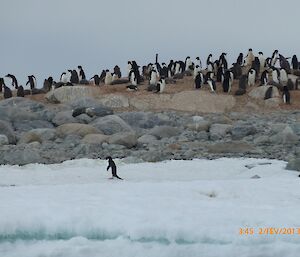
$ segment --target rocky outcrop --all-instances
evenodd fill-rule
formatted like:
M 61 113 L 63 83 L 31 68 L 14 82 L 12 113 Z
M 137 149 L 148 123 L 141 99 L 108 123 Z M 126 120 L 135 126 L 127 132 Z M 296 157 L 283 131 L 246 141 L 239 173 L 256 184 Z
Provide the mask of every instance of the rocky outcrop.
M 102 133 L 101 131 L 93 126 L 85 124 L 73 123 L 67 123 L 69 124 L 64 124 L 58 127 L 57 126 L 56 132 L 58 136 L 63 137 L 67 136 L 68 135 L 77 135 L 83 137 L 89 134 L 93 134 Z

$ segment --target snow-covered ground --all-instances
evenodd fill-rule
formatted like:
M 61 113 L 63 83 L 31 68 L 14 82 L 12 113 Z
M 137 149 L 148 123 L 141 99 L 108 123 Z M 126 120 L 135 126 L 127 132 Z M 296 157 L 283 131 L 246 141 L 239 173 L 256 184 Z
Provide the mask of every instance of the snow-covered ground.
M 0 257 L 85 257 L 102 256 L 130 257 L 139 256 L 145 257 L 178 256 L 188 257 L 203 256 L 232 256 L 292 257 L 299 256 L 300 248 L 300 236 L 297 229 L 300 225 L 300 179 L 297 172 L 284 170 L 285 162 L 273 160 L 241 159 L 198 160 L 188 161 L 172 161 L 157 163 L 128 164 L 117 160 L 119 175 L 124 181 L 107 179 L 111 176 L 106 170 L 107 161 L 82 159 L 54 165 L 0 166 Z M 260 228 L 295 228 L 293 235 L 259 235 Z M 240 235 L 240 228 L 254 228 L 254 235 Z M 258 174 L 259 179 L 250 178 Z

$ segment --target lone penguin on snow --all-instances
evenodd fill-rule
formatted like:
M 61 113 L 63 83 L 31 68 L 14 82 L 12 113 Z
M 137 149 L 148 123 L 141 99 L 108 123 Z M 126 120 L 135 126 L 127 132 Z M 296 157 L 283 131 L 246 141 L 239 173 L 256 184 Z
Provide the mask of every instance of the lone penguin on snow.
M 108 164 L 107 171 L 108 171 L 110 167 L 112 171 L 112 176 L 111 180 L 112 179 L 115 177 L 121 180 L 124 180 L 118 176 L 117 173 L 117 169 L 116 165 L 111 156 L 106 157 L 106 160 L 108 160 Z

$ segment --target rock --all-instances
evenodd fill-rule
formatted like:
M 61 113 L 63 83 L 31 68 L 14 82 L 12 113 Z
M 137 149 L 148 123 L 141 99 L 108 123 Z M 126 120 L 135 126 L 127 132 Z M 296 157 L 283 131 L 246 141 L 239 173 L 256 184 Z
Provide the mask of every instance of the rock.
M 265 106 L 269 108 L 271 108 L 278 107 L 281 102 L 281 99 L 279 98 L 269 98 L 271 99 L 266 99 L 264 102 Z
M 32 112 L 36 112 L 44 110 L 46 107 L 45 105 L 37 101 L 29 100 L 28 98 L 18 97 L 15 97 L 11 98 L 0 101 L 0 107 L 12 107 L 16 108 L 20 110 Z
M 257 153 L 257 150 L 252 146 L 245 142 L 239 141 L 232 141 L 234 142 L 216 143 L 217 144 L 207 146 L 209 153 L 236 153 L 240 154 L 249 153 Z
M 19 132 L 25 132 L 29 131 L 33 129 L 42 128 L 52 128 L 54 127 L 53 124 L 47 121 L 43 120 L 27 120 L 23 121 L 17 121 L 13 123 L 14 129 Z
M 6 135 L 4 135 L 0 134 L 0 146 L 9 144 L 9 141 Z
M 42 141 L 42 142 L 46 141 L 50 141 L 55 140 L 57 135 L 56 136 L 56 131 L 55 129 L 47 128 L 37 128 L 39 129 L 35 129 L 28 131 L 31 133 L 33 133 L 37 135 Z
M 164 138 L 167 137 L 172 137 L 180 134 L 180 130 L 177 128 L 169 126 L 155 126 L 155 127 L 151 129 L 148 133 L 149 135 L 153 135 L 154 136 L 158 139 Z
M 289 126 L 293 129 L 294 133 L 297 133 L 295 134 L 300 135 L 300 122 L 295 122 Z
M 109 115 L 107 116 L 95 119 L 94 121 L 90 123 L 91 125 L 100 130 L 106 135 L 110 135 L 121 132 L 134 132 L 132 128 L 122 119 L 119 116 L 115 115 Z
M 210 132 L 210 139 L 213 140 L 219 140 L 224 138 L 228 134 L 229 134 L 232 128 L 232 125 L 224 124 L 212 124 L 210 127 L 209 134 Z
M 55 116 L 52 121 L 56 126 L 58 126 L 69 123 L 78 123 L 78 120 L 72 116 L 72 111 L 61 111 L 63 112 L 58 112 Z
M 136 133 L 126 132 L 124 133 L 117 133 L 109 137 L 109 141 L 108 139 L 109 144 L 114 144 L 126 146 L 127 148 L 131 148 L 137 145 L 137 138 L 135 134 Z
M 284 130 L 271 137 L 271 142 L 275 144 L 282 144 L 287 145 L 285 144 L 290 144 L 294 145 L 299 143 L 299 138 L 293 131 L 290 126 L 286 126 Z
M 271 140 L 270 142 L 270 137 L 268 136 L 258 136 L 260 137 L 256 137 L 253 141 L 255 145 L 263 145 L 270 144 Z
M 239 140 L 249 135 L 253 135 L 256 134 L 257 130 L 256 129 L 253 125 L 245 123 L 236 123 L 238 124 L 234 124 L 231 130 L 232 138 L 232 139 L 237 140 Z
M 199 121 L 192 123 L 187 124 L 186 127 L 191 130 L 197 131 L 198 132 L 203 131 L 207 131 L 207 132 L 209 131 L 210 123 L 209 121 L 203 120 L 199 120 Z
M 137 141 L 139 142 L 137 143 L 144 144 L 150 144 L 158 140 L 157 139 L 155 136 L 149 135 L 144 135 L 140 137 L 139 137 Z
M 16 142 L 16 137 L 13 129 L 10 123 L 5 121 L 0 120 L 0 130 L 2 135 L 6 135 L 10 144 L 15 144 Z
M 128 97 L 122 95 L 114 94 L 108 94 L 101 98 L 101 95 L 99 100 L 102 105 L 111 108 L 125 108 L 129 107 L 129 101 Z
M 99 106 L 97 107 L 87 108 L 86 110 L 86 114 L 90 116 L 91 117 L 95 116 L 99 117 L 103 117 L 107 115 L 111 115 L 113 114 L 113 110 L 109 108 L 101 106 Z
M 92 118 L 86 114 L 82 114 L 77 116 L 76 117 L 77 122 L 78 120 L 77 124 L 78 123 L 88 124 L 93 121 L 93 118 Z
M 109 136 L 101 134 L 89 134 L 85 136 L 84 137 L 81 141 L 82 143 L 87 144 L 101 144 L 105 142 L 108 142 Z
M 250 178 L 252 179 L 257 179 L 262 178 L 258 175 L 255 175 Z
M 80 86 L 76 85 L 70 87 L 66 86 L 58 88 L 47 93 L 45 97 L 49 102 L 54 103 L 65 103 L 79 99 L 85 97 L 93 97 L 97 95 L 100 95 L 99 89 L 98 87 L 86 86 Z
M 121 118 L 131 126 L 137 128 L 142 128 L 147 129 L 152 128 L 155 126 L 170 124 L 170 119 L 167 115 L 151 113 L 149 112 L 125 112 L 117 115 Z
M 286 166 L 286 169 L 289 170 L 293 170 L 300 171 L 300 158 L 294 158 L 290 160 L 289 161 Z
M 270 125 L 271 131 L 272 134 L 276 134 L 283 131 L 286 127 L 288 125 L 285 123 L 274 123 Z
M 261 86 L 253 89 L 249 92 L 249 96 L 255 99 L 262 100 L 264 100 L 266 91 L 267 91 L 270 86 Z M 278 89 L 275 87 L 273 87 L 272 96 L 272 98 L 276 98 L 280 97 L 280 95 Z
M 39 115 L 29 110 L 25 110 L 18 107 L 1 107 L 0 105 L 0 119 L 3 120 L 12 121 L 10 122 L 29 120 L 34 120 L 39 119 Z
M 37 142 L 42 143 L 42 138 L 41 140 L 40 136 L 33 132 L 25 132 L 27 133 L 23 133 L 19 141 L 18 140 L 18 144 L 28 144 L 33 142 Z
M 68 135 L 73 135 L 71 134 L 77 135 L 83 137 L 89 134 L 101 134 L 102 132 L 96 128 L 90 125 L 77 123 L 68 123 L 66 124 L 60 125 L 56 130 L 57 135 L 61 137 L 64 137 Z

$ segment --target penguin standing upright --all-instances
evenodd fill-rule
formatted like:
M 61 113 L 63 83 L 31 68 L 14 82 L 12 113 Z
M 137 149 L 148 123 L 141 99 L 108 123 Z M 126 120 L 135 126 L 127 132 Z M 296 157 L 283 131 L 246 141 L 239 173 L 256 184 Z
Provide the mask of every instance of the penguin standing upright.
M 113 80 L 113 78 L 111 73 L 107 68 L 106 72 L 105 79 L 104 81 L 105 85 L 111 85 L 111 84 Z
M 260 82 L 261 82 L 260 86 L 266 86 L 268 82 L 268 71 L 266 70 L 264 70 L 261 75 Z
M 207 66 L 207 71 L 209 72 L 213 72 L 214 68 L 214 65 L 212 59 L 212 54 L 209 54 L 207 58 L 206 64 Z
M 117 64 L 114 68 L 114 74 L 116 74 L 118 78 L 122 78 L 120 77 L 122 76 L 120 68 Z
M 112 178 L 116 177 L 117 178 L 121 180 L 123 179 L 121 178 L 117 175 L 117 169 L 116 165 L 111 156 L 109 156 L 105 158 L 107 159 L 105 160 L 108 160 L 108 164 L 107 171 L 108 171 L 110 167 L 112 171 Z
M 274 51 L 271 58 L 271 66 L 275 66 L 279 58 L 278 54 L 278 50 L 274 50 Z
M 248 73 L 248 86 L 251 87 L 249 86 L 254 86 L 255 84 L 256 73 L 255 69 L 253 69 L 251 68 Z
M 28 75 L 28 80 L 26 84 L 26 85 L 30 84 L 30 88 L 32 91 L 35 87 L 36 89 L 36 79 L 34 75 L 30 75 L 29 77 Z
M 150 73 L 150 80 L 149 84 L 152 85 L 156 85 L 157 83 L 157 74 L 156 70 L 152 68 L 151 72 Z
M 228 68 L 228 63 L 226 59 L 226 55 L 227 55 L 226 53 L 222 53 L 219 59 L 219 66 L 222 66 L 226 71 Z
M 227 71 L 224 73 L 224 77 L 222 83 L 223 88 L 223 92 L 228 93 L 231 91 L 232 78 L 231 77 L 230 71 Z
M 96 73 L 90 80 L 94 79 L 92 80 L 94 80 L 94 84 L 98 86 L 100 85 L 100 78 Z
M 104 82 L 106 74 L 106 71 L 104 70 L 103 69 L 100 75 L 100 82 Z
M 60 77 L 60 82 L 64 83 L 65 84 L 69 82 L 70 82 L 70 76 L 66 74 L 68 73 L 64 72 L 63 72 Z
M 163 93 L 165 89 L 165 80 L 164 79 L 160 79 L 157 84 L 156 89 L 156 93 Z
M 243 63 L 243 53 L 240 53 L 237 59 L 236 63 L 241 66 Z
M 283 68 L 281 68 L 280 71 L 280 75 L 279 80 L 280 78 L 280 83 L 285 84 L 286 84 L 288 80 L 288 76 L 286 70 Z
M 15 76 L 11 74 L 8 74 L 4 77 L 7 77 L 11 79 L 12 81 L 12 86 L 15 87 L 16 90 L 18 87 L 18 82 Z
M 131 85 L 136 86 L 137 86 L 137 79 L 134 71 L 132 69 L 129 74 L 129 78 Z
M 190 56 L 187 56 L 185 60 L 185 71 L 191 71 L 192 70 L 191 66 L 192 68 L 192 62 Z
M 252 66 L 252 62 L 253 62 L 255 57 L 254 56 L 252 48 L 249 48 L 249 49 L 244 61 L 244 66 Z
M 298 70 L 299 68 L 299 63 L 296 55 L 293 55 L 292 60 L 292 66 L 293 70 Z
M 177 61 L 175 63 L 175 73 L 173 74 L 180 74 L 182 72 L 180 63 L 181 62 Z
M 196 57 L 194 63 L 195 67 L 196 66 L 198 65 L 200 68 L 201 71 L 202 67 L 202 63 L 200 57 Z
M 284 86 L 283 89 L 283 93 L 282 98 L 283 96 L 283 102 L 287 104 L 290 104 L 290 94 L 289 90 L 287 86 Z
M 171 59 L 168 65 L 168 77 L 170 77 L 174 76 L 175 72 L 175 62 Z
M 199 70 L 196 76 L 195 77 L 195 81 L 194 79 L 195 83 L 195 87 L 196 89 L 200 89 L 203 83 L 203 75 Z
M 82 67 L 83 66 L 78 66 L 79 73 L 78 76 L 79 74 L 78 78 L 79 76 L 79 81 L 84 80 L 86 80 L 86 76 L 84 71 Z
M 259 60 L 260 66 L 259 73 L 262 73 L 264 70 L 266 66 L 266 60 L 263 54 L 264 53 L 260 51 L 259 54 L 258 58 Z
M 260 71 L 260 62 L 258 57 L 254 57 L 254 61 L 252 63 L 252 67 L 250 67 L 256 71 L 256 76 L 258 76 Z
M 70 82 L 74 84 L 78 84 L 79 83 L 79 79 L 77 71 L 75 69 L 71 71 L 71 73 Z
M 169 70 L 167 65 L 165 64 L 167 63 L 162 63 L 162 67 L 160 73 L 160 77 L 165 78 L 169 77 Z
M 24 97 L 25 96 L 24 89 L 22 85 L 20 85 L 17 90 L 17 97 Z
M 194 74 L 193 76 L 194 80 L 200 71 L 201 70 L 199 65 L 196 65 L 194 69 L 193 75 Z
M 215 93 L 216 88 L 216 84 L 214 80 L 210 77 L 207 79 L 207 82 L 211 90 L 211 92 L 214 92 Z
M 280 74 L 279 70 L 273 66 L 271 67 L 272 71 L 272 79 L 274 82 L 279 84 Z
M 4 91 L 3 90 L 4 85 L 5 87 L 5 83 L 3 78 L 0 78 L 0 92 Z
M 132 69 L 132 62 L 130 61 L 128 61 L 127 68 L 127 73 L 129 79 L 129 74 Z

